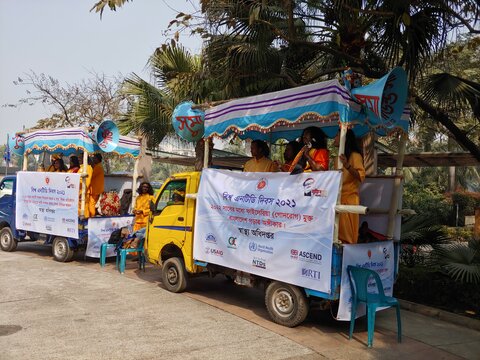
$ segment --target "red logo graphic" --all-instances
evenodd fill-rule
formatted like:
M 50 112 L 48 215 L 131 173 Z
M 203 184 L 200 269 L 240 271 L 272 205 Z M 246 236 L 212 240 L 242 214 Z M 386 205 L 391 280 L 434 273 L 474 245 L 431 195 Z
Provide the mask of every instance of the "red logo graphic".
M 266 187 L 268 183 L 266 179 L 265 178 L 261 178 L 257 184 L 256 189 L 258 190 L 262 190 Z
M 368 249 L 368 256 L 370 260 L 372 254 L 370 249 L 369 251 Z
M 48 185 L 50 181 L 49 177 L 46 177 L 45 180 L 46 184 Z

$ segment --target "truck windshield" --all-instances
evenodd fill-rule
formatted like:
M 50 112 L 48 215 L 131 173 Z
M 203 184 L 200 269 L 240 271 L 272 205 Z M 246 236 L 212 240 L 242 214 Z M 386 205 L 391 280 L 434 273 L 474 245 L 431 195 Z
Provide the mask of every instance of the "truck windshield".
M 1 198 L 8 195 L 11 196 L 13 193 L 13 179 L 5 179 L 7 180 L 3 180 L 0 184 L 0 198 Z

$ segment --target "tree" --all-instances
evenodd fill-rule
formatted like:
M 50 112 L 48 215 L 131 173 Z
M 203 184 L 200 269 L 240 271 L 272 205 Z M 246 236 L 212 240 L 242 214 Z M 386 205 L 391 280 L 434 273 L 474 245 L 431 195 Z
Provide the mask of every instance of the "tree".
M 211 0 L 202 2 L 202 10 L 205 15 L 204 34 L 206 41 L 206 54 L 212 53 L 211 58 L 221 66 L 210 70 L 212 76 L 222 78 L 225 83 L 245 85 L 240 82 L 247 78 L 260 78 L 266 73 L 271 77 L 284 80 L 282 86 L 291 87 L 313 82 L 349 67 L 371 78 L 377 78 L 395 66 L 402 66 L 407 70 L 410 80 L 410 90 L 414 100 L 420 108 L 449 130 L 459 143 L 480 160 L 480 148 L 452 120 L 447 114 L 438 111 L 429 100 L 414 90 L 423 73 L 423 68 L 433 55 L 440 52 L 453 39 L 455 33 L 466 31 L 472 34 L 480 33 L 475 27 L 480 11 L 477 1 L 442 0 L 432 1 L 383 2 L 351 0 L 343 1 L 266 1 L 256 0 L 247 2 Z M 480 95 L 479 83 L 471 83 L 467 90 L 467 79 L 456 79 L 464 85 L 456 88 L 464 93 L 469 92 L 473 99 L 478 99 Z M 257 53 L 267 54 L 267 49 L 269 56 L 261 57 Z
M 125 97 L 118 92 L 121 84 L 121 77 L 108 77 L 103 74 L 92 73 L 92 77 L 73 84 L 61 84 L 59 80 L 44 74 L 37 74 L 33 71 L 14 81 L 15 85 L 27 87 L 27 96 L 19 100 L 17 104 L 11 104 L 3 105 L 14 107 L 41 103 L 52 108 L 52 116 L 39 120 L 34 128 L 56 128 L 78 126 L 84 126 L 90 124 L 98 124 L 107 118 L 118 119 L 125 107 Z

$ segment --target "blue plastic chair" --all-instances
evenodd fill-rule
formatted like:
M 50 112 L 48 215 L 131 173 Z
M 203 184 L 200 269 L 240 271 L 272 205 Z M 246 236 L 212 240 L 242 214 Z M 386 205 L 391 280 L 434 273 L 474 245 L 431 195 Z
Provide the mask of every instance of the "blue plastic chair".
M 397 332 L 398 342 L 401 342 L 401 327 L 400 306 L 398 301 L 395 297 L 390 297 L 385 295 L 380 277 L 375 271 L 349 265 L 347 268 L 351 287 L 352 297 L 352 302 L 351 317 L 349 339 L 352 338 L 354 327 L 357 307 L 359 303 L 365 303 L 367 308 L 368 347 L 372 347 L 375 322 L 376 309 L 379 307 L 385 307 L 396 306 L 397 323 Z M 374 279 L 378 293 L 379 294 L 369 293 L 368 290 L 368 285 L 370 278 Z
M 137 252 L 139 257 L 138 260 L 138 267 L 140 271 L 142 268 L 145 273 L 145 262 L 146 264 L 144 249 L 144 239 L 140 240 L 137 248 L 129 248 L 123 249 L 125 248 L 118 249 L 117 253 L 116 262 L 116 266 L 120 273 L 124 275 L 126 263 L 126 257 L 128 253 L 132 253 Z
M 100 266 L 103 267 L 105 266 L 106 262 L 106 257 L 108 248 L 115 248 L 116 246 L 116 244 L 114 244 L 102 243 L 100 250 Z

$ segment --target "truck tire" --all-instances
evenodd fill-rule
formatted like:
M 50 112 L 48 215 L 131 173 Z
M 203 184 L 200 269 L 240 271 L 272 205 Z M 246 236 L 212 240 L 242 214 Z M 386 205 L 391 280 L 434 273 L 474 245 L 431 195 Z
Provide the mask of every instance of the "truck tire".
M 15 250 L 17 246 L 17 241 L 13 236 L 13 234 L 10 228 L 6 226 L 7 227 L 3 227 L 0 231 L 0 246 L 3 251 L 10 252 Z
M 162 282 L 166 289 L 171 292 L 178 293 L 182 292 L 186 289 L 187 283 L 187 275 L 183 260 L 177 257 L 171 257 L 164 262 L 162 266 Z
M 294 327 L 302 323 L 307 317 L 309 309 L 309 305 L 305 295 L 298 287 L 277 281 L 272 281 L 267 287 L 265 293 L 265 301 L 266 307 L 271 318 L 274 322 L 287 327 Z
M 74 254 L 74 250 L 70 248 L 70 247 L 66 238 L 62 237 L 56 237 L 53 242 L 52 249 L 52 253 L 55 260 L 59 262 L 68 262 L 72 260 Z

